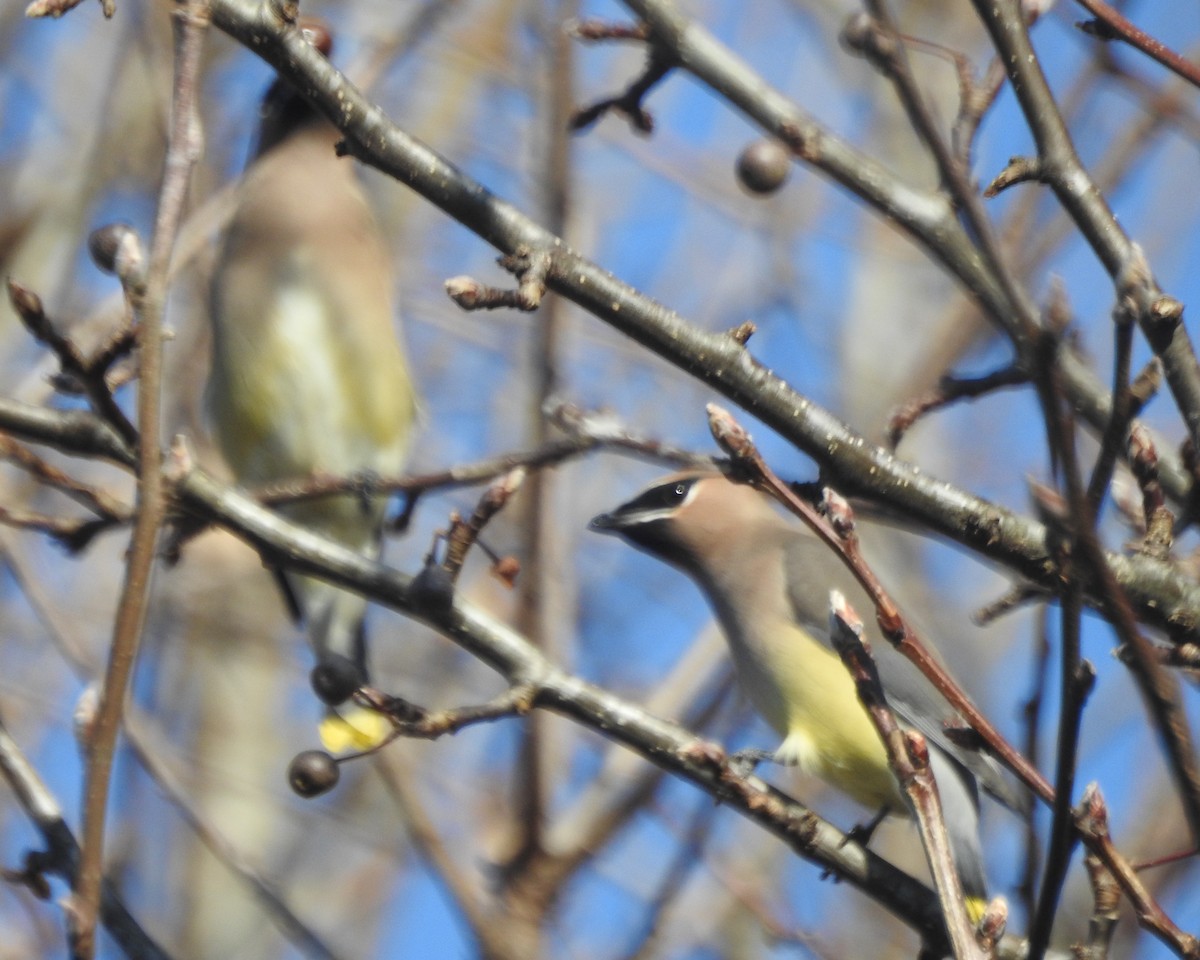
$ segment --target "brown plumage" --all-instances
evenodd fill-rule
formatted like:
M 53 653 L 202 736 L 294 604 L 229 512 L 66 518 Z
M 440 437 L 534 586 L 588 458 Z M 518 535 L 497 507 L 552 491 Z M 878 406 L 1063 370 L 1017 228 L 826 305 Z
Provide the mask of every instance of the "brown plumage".
M 415 397 L 403 352 L 396 338 L 391 262 L 351 161 L 336 156 L 337 130 L 280 78 L 264 100 L 258 151 L 239 188 L 237 206 L 220 251 L 209 298 L 213 329 L 213 365 L 207 397 L 218 441 L 239 482 L 251 485 L 315 475 L 396 474 L 403 468 L 415 411 Z M 361 626 L 366 604 L 361 598 L 309 577 L 286 575 L 295 606 L 306 622 L 319 661 L 349 660 L 366 677 L 366 657 Z M 284 507 L 287 516 L 368 556 L 378 556 L 386 499 L 346 495 Z
M 674 565 L 698 582 L 721 623 L 743 688 L 764 718 L 783 738 L 776 756 L 818 776 L 865 805 L 905 815 L 908 810 L 875 729 L 859 701 L 852 680 L 829 643 L 830 591 L 839 590 L 866 620 L 874 604 L 842 563 L 803 525 L 785 521 L 765 495 L 714 472 L 688 471 L 663 478 L 611 513 L 595 517 L 591 528 L 621 535 L 633 545 Z M 958 720 L 957 714 L 909 661 L 880 639 L 871 645 L 889 703 L 899 720 L 926 735 L 953 849 L 966 890 L 980 910 L 986 887 L 978 835 L 977 778 L 1005 800 L 1011 795 L 993 760 L 956 746 L 945 734 L 945 724 Z

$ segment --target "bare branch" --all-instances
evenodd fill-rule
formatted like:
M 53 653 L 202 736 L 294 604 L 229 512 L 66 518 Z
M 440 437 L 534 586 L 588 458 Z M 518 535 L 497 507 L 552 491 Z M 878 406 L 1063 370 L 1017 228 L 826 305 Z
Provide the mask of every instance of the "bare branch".
M 176 74 L 166 166 L 159 197 L 144 294 L 130 298 L 137 319 L 140 351 L 138 410 L 139 447 L 137 512 L 95 729 L 88 743 L 80 870 L 74 890 L 76 902 L 69 933 L 72 956 L 78 960 L 90 960 L 95 952 L 95 925 L 100 899 L 105 824 L 114 752 L 148 601 L 149 584 L 165 508 L 160 448 L 162 367 L 162 317 L 166 301 L 170 255 L 179 226 L 191 171 L 199 152 L 199 124 L 196 107 L 202 51 L 208 25 L 206 0 L 190 0 L 176 17 Z
M 888 704 L 874 664 L 864 644 L 862 621 L 841 593 L 833 591 L 830 598 L 831 641 L 854 679 L 858 697 L 871 719 L 886 749 L 889 763 L 913 808 L 949 930 L 955 957 L 961 960 L 986 956 L 974 936 L 961 882 L 954 864 L 936 783 L 931 772 L 927 743 L 920 734 L 901 730 Z
M 63 816 L 61 807 L 0 721 L 0 770 L 22 808 L 41 834 L 48 849 L 27 860 L 26 871 L 55 873 L 73 884 L 77 874 L 79 862 L 79 847 Z M 98 914 L 102 923 L 131 960 L 168 960 L 169 956 L 141 927 L 127 909 L 109 882 L 103 880 Z
M 890 417 L 888 425 L 888 437 L 891 447 L 895 449 L 904 435 L 918 419 L 930 413 L 963 399 L 973 400 L 998 390 L 1027 383 L 1029 379 L 1027 373 L 1018 366 L 1007 366 L 981 377 L 973 378 L 962 378 L 946 375 L 941 378 L 936 389 L 926 395 L 907 402 Z
M 1105 40 L 1121 40 L 1150 57 L 1194 86 L 1200 87 L 1200 68 L 1155 38 L 1136 27 L 1117 10 L 1103 0 L 1075 0 L 1095 17 L 1096 21 L 1079 24 L 1084 30 Z M 1103 33 L 1093 25 L 1102 24 Z
M 1045 179 L 1117 286 L 1117 298 L 1132 297 L 1138 322 L 1155 353 L 1162 359 L 1168 384 L 1193 440 L 1200 438 L 1200 369 L 1188 333 L 1180 321 L 1182 309 L 1163 308 L 1164 297 L 1139 249 L 1126 234 L 1080 160 L 1032 46 L 1016 0 L 974 0 L 978 12 L 1010 74 L 1013 88 L 1038 147 L 1038 161 Z
M 744 349 L 727 336 L 706 334 L 588 261 L 419 142 L 396 128 L 323 58 L 265 9 L 241 0 L 213 0 L 213 23 L 248 45 L 314 96 L 314 103 L 346 133 L 352 154 L 401 180 L 507 254 L 523 248 L 556 250 L 546 284 L 743 406 L 826 467 L 832 481 L 845 491 L 887 501 L 916 521 L 1002 563 L 1035 582 L 1050 583 L 1043 527 L 934 479 L 874 447 L 832 415 L 752 361 Z M 988 296 L 998 316 L 1010 317 L 1009 305 L 993 298 L 995 283 L 977 272 L 979 259 L 960 244 L 966 240 L 948 204 L 900 184 L 882 168 L 838 141 L 779 97 L 700 30 L 689 25 L 660 0 L 646 0 L 635 5 L 651 13 L 656 40 L 678 46 L 685 37 L 688 69 L 705 79 L 712 77 L 736 104 L 761 118 L 797 151 L 932 243 L 955 276 L 970 276 L 970 288 Z M 1145 558 L 1112 557 L 1113 569 L 1143 616 L 1178 636 L 1200 635 L 1200 588 L 1174 572 Z M 1091 377 L 1077 360 L 1062 358 L 1072 390 Z M 1107 423 L 1106 403 L 1093 392 L 1077 402 Z

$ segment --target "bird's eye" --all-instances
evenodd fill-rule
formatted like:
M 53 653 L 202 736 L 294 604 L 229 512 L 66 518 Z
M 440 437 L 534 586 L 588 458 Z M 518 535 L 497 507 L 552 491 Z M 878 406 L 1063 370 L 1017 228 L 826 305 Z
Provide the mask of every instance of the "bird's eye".
M 673 491 L 676 497 L 682 497 L 687 493 L 689 486 L 688 484 L 681 482 L 676 484 Z

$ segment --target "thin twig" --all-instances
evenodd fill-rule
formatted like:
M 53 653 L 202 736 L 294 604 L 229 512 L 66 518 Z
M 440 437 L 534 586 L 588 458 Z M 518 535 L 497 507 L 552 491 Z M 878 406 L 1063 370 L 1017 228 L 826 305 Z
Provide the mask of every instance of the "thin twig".
M 1193 736 L 1176 677 L 1163 667 L 1154 653 L 1152 645 L 1139 626 L 1124 592 L 1116 581 L 1099 541 L 1095 527 L 1097 517 L 1088 491 L 1084 491 L 1076 458 L 1074 438 L 1066 423 L 1065 402 L 1053 362 L 1048 361 L 1038 380 L 1052 448 L 1061 451 L 1073 547 L 1072 565 L 1077 567 L 1076 577 L 1081 579 L 1079 590 L 1088 582 L 1098 584 L 1104 612 L 1124 647 L 1129 650 L 1131 670 L 1163 747 L 1186 817 L 1194 846 L 1200 846 L 1200 775 Z M 1074 576 L 1066 580 L 1071 590 Z
M 688 817 L 686 825 L 677 841 L 676 848 L 663 873 L 662 877 L 642 908 L 643 918 L 636 926 L 632 944 L 619 955 L 621 960 L 645 960 L 656 955 L 665 914 L 669 906 L 680 898 L 691 875 L 704 863 L 706 846 L 713 834 L 718 807 L 703 798 Z M 673 810 L 665 820 L 673 826 L 679 823 L 679 811 Z
M 972 378 L 962 378 L 946 375 L 941 378 L 936 388 L 925 395 L 906 402 L 890 417 L 887 429 L 888 440 L 893 450 L 917 420 L 933 411 L 943 408 L 960 400 L 973 400 L 998 390 L 1028 383 L 1028 373 L 1016 365 L 1009 365 L 980 377 Z
M 1024 754 L 1035 767 L 1039 765 L 1040 749 L 1041 717 L 1047 684 L 1050 647 L 1048 636 L 1048 605 L 1044 603 L 1039 606 L 1033 653 L 1031 660 L 1031 691 L 1022 708 L 1022 718 L 1025 728 Z M 1038 873 L 1040 844 L 1034 808 L 1032 804 L 1023 814 L 1025 839 L 1021 879 L 1016 890 L 1024 905 L 1026 917 L 1032 917 L 1035 909 L 1036 879 Z
M 1104 25 L 1107 34 L 1105 39 L 1119 39 L 1144 53 L 1194 86 L 1200 87 L 1200 68 L 1155 38 L 1138 28 L 1117 10 L 1103 0 L 1075 0 Z
M 375 755 L 375 765 L 381 776 L 385 788 L 397 805 L 407 837 L 428 868 L 443 884 L 467 927 L 480 943 L 483 955 L 489 957 L 504 957 L 505 925 L 484 908 L 484 895 L 471 871 L 463 868 L 451 854 L 417 789 L 422 779 L 417 770 L 411 768 L 395 750 Z
M 1128 434 L 1133 411 L 1133 398 L 1131 393 L 1130 376 L 1134 315 L 1130 305 L 1122 297 L 1113 313 L 1114 339 L 1113 401 L 1110 422 L 1101 439 L 1101 449 L 1097 456 L 1087 488 L 1086 497 L 1088 508 L 1093 517 L 1099 516 L 1101 504 L 1112 478 L 1118 456 L 1123 450 L 1123 440 Z
M 581 131 L 593 125 L 606 113 L 615 112 L 625 116 L 636 132 L 647 135 L 653 131 L 654 123 L 653 116 L 643 107 L 643 101 L 654 88 L 661 83 L 676 65 L 673 56 L 654 41 L 652 36 L 645 68 L 641 75 L 631 83 L 622 94 L 602 99 L 587 107 L 579 109 L 569 120 L 570 130 Z
M 60 491 L 81 505 L 102 517 L 107 517 L 117 522 L 127 522 L 131 514 L 130 508 L 112 495 L 98 488 L 83 483 L 47 462 L 10 437 L 0 434 L 0 457 L 18 465 L 38 481 Z
M 1095 529 L 1096 518 L 1081 479 L 1070 412 L 1053 358 L 1059 338 L 1048 330 L 1041 347 L 1043 358 L 1034 380 L 1040 398 L 1050 449 L 1059 456 L 1066 494 L 1059 522 L 1066 540 L 1062 548 L 1069 556 L 1063 601 L 1064 629 L 1062 679 L 1063 694 L 1056 785 L 1064 790 L 1072 784 L 1080 711 L 1091 682 L 1078 657 L 1078 603 L 1087 582 L 1099 584 L 1106 617 L 1137 660 L 1134 673 L 1163 745 L 1195 838 L 1195 818 L 1200 812 L 1200 784 L 1190 730 L 1181 704 L 1177 681 L 1155 660 L 1149 643 L 1140 630 L 1103 554 Z M 1104 864 L 1116 877 L 1145 925 L 1184 956 L 1197 949 L 1197 941 L 1182 932 L 1140 882 L 1126 862 L 1109 862 L 1112 844 L 1092 843 L 1088 847 L 1103 859 Z M 1047 857 L 1046 877 L 1031 940 L 1042 949 L 1048 944 L 1056 901 L 1065 877 L 1070 841 L 1067 824 L 1069 798 L 1055 794 L 1052 848 Z M 1076 815 L 1071 818 L 1085 838 L 1089 836 Z
M 977 188 L 964 164 L 955 153 L 935 120 L 931 109 L 913 74 L 905 46 L 901 42 L 887 0 L 866 0 L 866 5 L 875 18 L 881 38 L 880 45 L 888 53 L 876 63 L 892 81 L 915 131 L 925 143 L 934 159 L 943 188 L 950 196 L 968 228 L 968 240 L 986 266 L 990 281 L 998 287 L 1008 302 L 1011 313 L 1006 331 L 1020 354 L 1025 355 L 1036 334 L 1037 318 L 1032 302 L 1019 281 L 995 234 Z
M 209 23 L 206 0 L 192 0 L 175 15 L 176 69 L 170 132 L 143 297 L 133 303 L 139 331 L 140 384 L 137 417 L 139 434 L 137 512 L 95 729 L 87 744 L 81 860 L 70 933 L 72 955 L 77 960 L 91 960 L 95 952 L 95 924 L 100 901 L 105 821 L 114 751 L 148 600 L 150 577 L 165 508 L 160 454 L 163 316 L 166 299 L 170 253 L 179 227 L 190 174 L 199 152 L 199 122 L 196 107 L 203 44 Z
M 983 78 L 977 83 L 970 82 L 970 76 L 962 65 L 959 66 L 961 99 L 959 111 L 952 127 L 951 142 L 955 154 L 967 169 L 971 166 L 974 139 L 984 118 L 997 99 L 1007 78 L 1003 64 L 998 57 L 993 57 L 984 72 Z M 1027 17 L 1027 24 L 1032 26 L 1044 13 L 1044 5 L 1026 4 L 1023 8 Z
M 1182 319 L 1183 305 L 1161 292 L 1139 247 L 1127 235 L 1079 157 L 1029 37 L 1017 0 L 972 0 L 1008 70 L 1015 94 L 1035 143 L 1044 178 L 1116 285 L 1118 298 L 1130 296 L 1137 321 L 1155 354 L 1161 358 L 1172 395 L 1193 440 L 1200 440 L 1200 367 Z
M 27 867 L 60 875 L 69 882 L 74 882 L 79 862 L 79 847 L 63 816 L 61 806 L 0 721 L 0 770 L 20 805 L 42 836 L 47 849 L 34 857 Z M 169 956 L 142 928 L 128 911 L 110 883 L 105 879 L 102 884 L 99 914 L 101 922 L 131 960 L 169 960 Z
M 501 308 L 512 308 L 531 313 L 539 307 L 546 292 L 546 279 L 553 262 L 552 250 L 528 251 L 522 250 L 510 256 L 499 258 L 500 265 L 518 278 L 518 286 L 514 288 L 499 288 L 487 285 L 469 276 L 456 276 L 446 281 L 444 287 L 451 299 L 464 310 L 487 310 Z
M 1080 621 L 1082 613 L 1082 591 L 1077 573 L 1068 583 L 1065 595 L 1060 599 L 1061 611 L 1060 719 L 1058 730 L 1055 772 L 1055 801 L 1040 893 L 1030 924 L 1029 936 L 1031 955 L 1040 958 L 1048 945 L 1076 837 L 1070 803 L 1073 794 L 1083 708 L 1095 682 L 1095 672 L 1090 663 L 1080 659 Z
M 1138 550 L 1145 554 L 1165 561 L 1169 559 L 1173 542 L 1174 517 L 1166 505 L 1164 491 L 1159 477 L 1157 451 L 1148 430 L 1136 423 L 1130 431 L 1127 446 L 1130 466 L 1142 495 L 1142 520 L 1146 531 Z
M 18 316 L 32 335 L 52 351 L 60 366 L 58 378 L 70 384 L 72 392 L 81 392 L 87 396 L 94 410 L 116 429 L 127 443 L 137 443 L 137 432 L 115 400 L 106 379 L 107 367 L 103 361 L 93 357 L 85 357 L 73 341 L 59 333 L 54 322 L 46 315 L 40 296 L 10 278 L 7 282 L 10 301 Z
M 286 937 L 309 957 L 335 958 L 332 951 L 265 880 L 248 866 L 247 858 L 237 846 L 193 806 L 191 794 L 180 782 L 160 756 L 162 743 L 149 718 L 141 712 L 131 711 L 124 716 L 124 729 L 134 756 L 175 807 L 183 820 L 231 874 L 246 885 Z M 89 683 L 93 676 L 86 645 L 68 629 L 61 610 L 33 576 L 27 559 L 11 543 L 3 544 L 5 560 L 11 567 L 21 590 L 41 622 L 46 628 L 57 650 L 81 682 Z
M 0 524 L 19 529 L 29 530 L 47 535 L 72 554 L 79 552 L 94 540 L 96 536 L 122 522 L 111 518 L 71 519 L 30 511 L 11 509 L 0 506 Z
M 941 902 L 956 959 L 983 958 L 984 954 L 974 936 L 961 881 L 954 863 L 938 790 L 930 769 L 928 747 L 922 734 L 902 731 L 888 705 L 874 662 L 867 653 L 863 638 L 863 622 L 841 593 L 833 591 L 830 598 L 831 642 L 854 679 L 858 697 L 869 716 L 887 752 L 889 764 L 912 807 Z
M 487 525 L 509 502 L 521 488 L 527 474 L 525 468 L 516 468 L 493 482 L 482 494 L 470 518 L 465 521 L 455 518 L 445 536 L 446 551 L 442 566 L 450 575 L 452 581 L 458 578 L 470 548 L 478 542 L 481 533 Z
M 389 716 L 394 729 L 385 742 L 401 738 L 435 740 L 477 724 L 528 715 L 536 704 L 537 688 L 532 684 L 517 684 L 485 704 L 471 705 L 431 712 L 405 701 L 386 695 L 371 687 L 362 687 L 355 695 L 356 702 Z M 339 758 L 338 763 L 356 759 L 374 752 L 380 747 L 373 747 L 370 751 Z
M 1107 960 L 1110 944 L 1119 919 L 1120 889 L 1112 875 L 1094 854 L 1088 853 L 1085 857 L 1084 862 L 1093 896 L 1093 908 L 1089 923 L 1087 942 L 1082 951 L 1078 953 L 1078 960 Z
M 679 467 L 711 465 L 712 458 L 647 437 L 635 435 L 610 415 L 589 414 L 567 405 L 560 405 L 551 411 L 551 417 L 569 434 L 566 438 L 550 439 L 529 450 L 501 455 L 428 473 L 391 477 L 373 475 L 321 476 L 271 483 L 252 492 L 265 505 L 276 506 L 343 493 L 362 493 L 366 487 L 372 493 L 417 494 L 432 490 L 475 485 L 493 480 L 518 468 L 527 468 L 531 473 L 601 449 L 611 449 Z
M 544 118 L 542 137 L 545 148 L 538 160 L 542 215 L 551 232 L 566 238 L 572 208 L 570 121 L 576 88 L 574 43 L 561 24 L 575 22 L 579 8 L 578 0 L 562 0 L 547 7 L 540 32 L 545 61 L 534 77 Z M 537 471 L 529 477 L 519 509 L 522 526 L 522 574 L 517 586 L 516 626 L 540 650 L 555 660 L 561 652 L 561 606 L 554 601 L 555 591 L 572 590 L 564 580 L 561 524 L 555 520 L 556 471 Z M 513 846 L 500 875 L 505 898 L 525 886 L 534 892 L 524 900 L 536 911 L 544 914 L 556 897 L 557 887 L 548 883 L 527 884 L 546 845 L 548 812 L 552 807 L 555 755 L 547 717 L 540 713 L 528 717 L 521 727 L 515 767 L 516 793 L 514 799 Z M 532 375 L 525 416 L 531 441 L 536 447 L 552 441 L 554 432 L 553 403 L 562 388 L 564 339 L 566 331 L 566 302 L 557 294 L 544 298 L 547 274 L 551 261 L 548 250 L 529 257 L 517 291 L 542 306 L 532 341 L 529 362 Z

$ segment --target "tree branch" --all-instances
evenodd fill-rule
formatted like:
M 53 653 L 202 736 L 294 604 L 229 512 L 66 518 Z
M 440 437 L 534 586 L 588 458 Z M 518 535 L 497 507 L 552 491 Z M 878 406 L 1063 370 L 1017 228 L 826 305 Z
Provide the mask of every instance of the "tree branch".
M 166 300 L 170 254 L 179 226 L 190 173 L 200 149 L 196 103 L 203 46 L 208 24 L 205 0 L 191 0 L 175 18 L 176 66 L 170 133 L 144 293 L 131 303 L 138 323 L 140 389 L 138 393 L 138 490 L 133 534 L 96 723 L 87 744 L 81 860 L 75 891 L 76 902 L 70 927 L 71 953 L 76 960 L 90 960 L 95 951 L 95 924 L 100 901 L 105 822 L 114 752 L 127 690 L 137 652 L 148 601 L 150 578 L 165 510 L 160 441 L 163 317 Z
M 36 869 L 57 874 L 73 884 L 77 875 L 80 853 L 79 846 L 63 816 L 61 807 L 0 721 L 0 772 L 8 782 L 20 805 L 42 836 L 47 848 L 45 852 L 36 856 Z M 101 886 L 98 916 L 105 927 L 131 960 L 169 960 L 169 955 L 145 932 L 126 908 L 108 881 L 103 880 Z
M 832 482 L 845 492 L 888 502 L 907 516 L 1047 587 L 1055 584 L 1042 526 L 936 480 L 880 449 L 753 361 L 745 348 L 728 336 L 703 333 L 591 262 L 393 124 L 268 6 L 241 0 L 213 0 L 213 22 L 275 66 L 347 134 L 347 152 L 407 184 L 507 255 L 521 250 L 553 250 L 554 264 L 547 278 L 548 286 L 733 400 L 827 468 Z M 801 128 L 801 140 L 810 132 L 816 161 L 861 185 L 869 200 L 897 217 L 911 232 L 916 224 L 946 258 L 946 264 L 996 313 L 1007 316 L 1008 306 L 971 254 L 947 204 L 933 196 L 899 185 L 887 172 L 814 127 Z M 1200 587 L 1163 565 L 1153 565 L 1147 558 L 1112 557 L 1113 568 L 1141 616 L 1179 637 L 1200 637 Z M 691 29 L 684 62 L 703 79 L 719 65 L 720 90 L 763 115 L 762 104 L 773 129 L 800 122 L 791 107 L 745 69 L 714 61 L 714 41 Z M 1110 401 L 1103 391 L 1078 400 L 1089 415 L 1106 424 Z M 1063 360 L 1071 384 L 1092 376 L 1076 361 Z M 635 4 L 660 10 L 660 2 Z
M 1138 247 L 1126 235 L 1080 159 L 1044 75 L 1015 0 L 974 0 L 976 7 L 1008 72 L 1018 101 L 1037 146 L 1040 172 L 1114 281 L 1118 298 L 1130 296 L 1139 325 L 1156 355 L 1162 359 L 1167 381 L 1193 442 L 1200 442 L 1200 367 L 1182 320 L 1182 305 L 1162 293 Z

